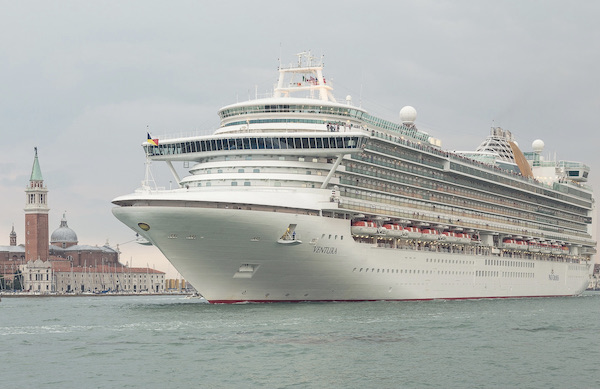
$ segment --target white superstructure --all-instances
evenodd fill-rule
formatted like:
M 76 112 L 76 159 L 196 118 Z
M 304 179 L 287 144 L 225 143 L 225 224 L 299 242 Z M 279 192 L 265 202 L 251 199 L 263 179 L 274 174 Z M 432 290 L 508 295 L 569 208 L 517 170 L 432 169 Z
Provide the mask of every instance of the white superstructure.
M 353 105 L 350 95 L 341 104 L 333 97 L 331 83 L 323 77 L 323 66 L 307 53 L 301 53 L 296 65 L 279 68 L 279 79 L 273 97 L 229 105 L 220 110 L 221 125 L 213 135 L 158 140 L 158 144 L 144 144 L 149 161 L 192 163 L 189 176 L 180 179 L 172 168 L 179 186 L 173 190 L 155 190 L 147 186 L 132 194 L 115 198 L 114 216 L 159 248 L 177 269 L 209 302 L 337 301 L 482 298 L 577 295 L 587 287 L 596 242 L 591 237 L 594 202 L 590 188 L 585 185 L 590 168 L 580 163 L 544 161 L 538 140 L 532 153 L 522 153 L 509 132 L 496 128 L 476 153 L 443 152 L 440 142 L 415 127 L 416 109 L 407 106 L 401 111 L 399 124 L 373 116 Z

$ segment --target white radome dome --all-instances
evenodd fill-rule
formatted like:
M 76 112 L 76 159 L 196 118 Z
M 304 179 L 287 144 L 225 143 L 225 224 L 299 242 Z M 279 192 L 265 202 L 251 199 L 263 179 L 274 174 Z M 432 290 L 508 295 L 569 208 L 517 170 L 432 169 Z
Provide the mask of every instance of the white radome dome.
M 543 151 L 545 145 L 543 141 L 541 139 L 537 139 L 532 142 L 532 148 L 534 152 L 539 153 Z
M 405 124 L 411 124 L 415 121 L 417 116 L 417 112 L 416 109 L 411 106 L 406 106 L 401 109 L 399 114 L 400 116 L 400 120 Z

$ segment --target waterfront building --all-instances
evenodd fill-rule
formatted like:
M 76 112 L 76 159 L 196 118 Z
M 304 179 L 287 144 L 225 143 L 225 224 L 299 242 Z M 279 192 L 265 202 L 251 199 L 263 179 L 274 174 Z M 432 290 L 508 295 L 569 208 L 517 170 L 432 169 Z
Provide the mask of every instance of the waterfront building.
M 36 147 L 34 160 L 29 182 L 25 189 L 26 198 L 25 207 L 25 244 L 17 245 L 17 234 L 13 227 L 9 236 L 10 246 L 0 246 L 0 290 L 19 290 L 39 293 L 94 292 L 109 290 L 137 292 L 141 291 L 160 292 L 164 290 L 164 273 L 148 268 L 130 268 L 120 263 L 118 248 L 112 248 L 107 241 L 103 246 L 79 244 L 76 232 L 69 227 L 64 213 L 58 228 L 49 235 L 48 220 L 49 211 L 48 190 L 44 182 L 38 156 L 38 151 Z
M 72 266 L 72 262 L 67 260 L 61 260 L 45 261 L 37 260 L 28 262 L 21 266 L 23 281 L 24 291 L 43 294 L 54 293 L 138 293 L 142 292 L 153 293 L 162 293 L 165 289 L 165 273 L 154 269 L 146 268 L 131 268 L 121 264 L 94 266 L 87 267 L 83 266 Z

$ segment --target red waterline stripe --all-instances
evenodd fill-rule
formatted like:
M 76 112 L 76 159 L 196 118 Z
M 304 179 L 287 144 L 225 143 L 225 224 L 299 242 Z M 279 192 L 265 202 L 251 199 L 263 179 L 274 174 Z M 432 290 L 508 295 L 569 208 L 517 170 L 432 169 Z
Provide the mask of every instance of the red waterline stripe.
M 412 301 L 455 300 L 466 300 L 489 299 L 506 299 L 533 298 L 572 297 L 578 295 L 532 295 L 530 296 L 509 296 L 465 297 L 441 298 L 408 299 L 361 299 L 339 300 L 335 299 L 329 300 L 206 300 L 212 304 L 228 304 L 251 303 L 298 303 L 313 302 L 317 303 L 348 302 L 362 302 L 385 301 Z

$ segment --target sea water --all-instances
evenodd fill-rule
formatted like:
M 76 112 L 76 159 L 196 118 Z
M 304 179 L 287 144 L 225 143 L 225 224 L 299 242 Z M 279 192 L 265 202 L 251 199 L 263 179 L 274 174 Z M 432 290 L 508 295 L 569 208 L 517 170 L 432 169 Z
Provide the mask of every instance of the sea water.
M 600 293 L 588 292 L 580 297 L 449 301 L 212 305 L 198 299 L 186 299 L 180 296 L 135 296 L 3 298 L 0 304 L 0 376 L 5 387 L 30 388 L 409 388 L 600 388 Z

